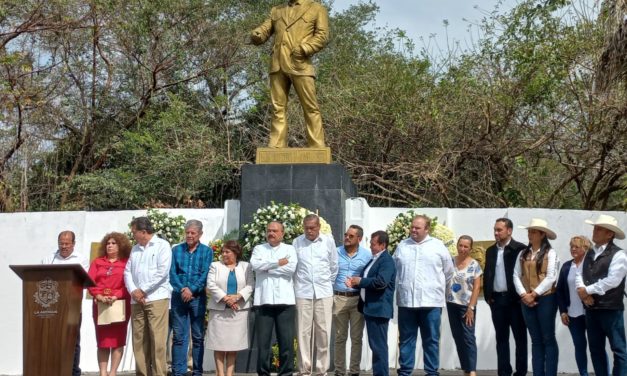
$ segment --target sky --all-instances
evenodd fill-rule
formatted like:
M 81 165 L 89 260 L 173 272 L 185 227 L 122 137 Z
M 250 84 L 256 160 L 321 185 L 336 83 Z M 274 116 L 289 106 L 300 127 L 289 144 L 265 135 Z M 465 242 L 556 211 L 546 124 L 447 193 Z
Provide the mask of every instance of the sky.
M 472 42 L 471 34 L 477 39 L 478 27 L 472 26 L 469 33 L 469 25 L 478 24 L 482 18 L 494 10 L 497 5 L 502 12 L 508 10 L 516 6 L 517 0 L 374 0 L 380 9 L 376 21 L 376 26 L 387 26 L 391 28 L 398 28 L 406 31 L 408 36 L 413 40 L 417 49 L 427 47 L 432 50 L 438 46 L 442 49 L 446 49 L 446 42 L 458 41 L 463 49 Z M 358 4 L 360 0 L 334 0 L 333 11 L 342 11 L 351 5 Z M 443 26 L 446 19 L 448 26 Z
M 406 31 L 408 37 L 412 39 L 417 50 L 424 48 L 430 52 L 447 51 L 447 41 L 450 46 L 457 42 L 462 50 L 468 50 L 474 41 L 478 40 L 479 25 L 482 19 L 498 8 L 498 13 L 502 14 L 512 9 L 518 4 L 520 0 L 371 0 L 379 6 L 379 11 L 374 26 L 396 28 Z M 594 18 L 598 12 L 600 0 L 573 0 L 574 8 Z M 332 0 L 333 4 L 333 11 L 342 11 L 350 6 L 368 0 Z M 445 22 L 449 23 L 447 27 L 443 26 Z M 572 14 L 568 17 L 578 18 Z

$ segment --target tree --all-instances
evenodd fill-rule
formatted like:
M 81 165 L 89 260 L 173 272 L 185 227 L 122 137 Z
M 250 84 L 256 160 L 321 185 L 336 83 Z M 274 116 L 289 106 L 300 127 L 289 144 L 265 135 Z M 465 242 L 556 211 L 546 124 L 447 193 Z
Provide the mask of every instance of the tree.
M 231 124 L 241 110 L 242 92 L 260 78 L 255 75 L 256 65 L 250 57 L 252 50 L 244 44 L 246 31 L 251 27 L 251 17 L 268 4 L 264 2 L 211 1 L 188 0 L 135 3 L 103 0 L 87 3 L 78 1 L 46 3 L 46 9 L 65 18 L 65 26 L 33 29 L 29 38 L 16 36 L 13 50 L 15 55 L 38 56 L 30 60 L 34 66 L 24 77 L 30 82 L 36 79 L 46 84 L 49 90 L 42 94 L 43 102 L 33 107 L 41 112 L 41 117 L 26 125 L 42 137 L 32 142 L 36 146 L 44 146 L 45 150 L 36 149 L 26 156 L 13 153 L 6 158 L 18 166 L 24 164 L 26 169 L 12 169 L 11 184 L 5 184 L 7 195 L 16 200 L 16 191 L 27 191 L 28 200 L 20 200 L 22 209 L 40 210 L 81 208 L 86 197 L 77 190 L 77 180 L 82 174 L 107 174 L 106 170 L 111 167 L 110 157 L 117 152 L 111 148 L 128 138 L 149 113 L 158 118 L 158 111 L 169 111 L 169 92 L 192 106 L 197 119 L 204 121 L 203 127 L 216 130 L 221 136 L 213 139 L 216 145 L 208 144 L 206 148 L 218 150 L 230 161 L 239 160 L 239 150 L 229 147 L 231 137 L 238 137 Z M 6 7 L 7 18 L 26 23 L 31 16 L 20 13 L 18 7 Z M 40 3 L 28 3 L 21 7 L 36 13 Z M 143 196 L 135 205 L 147 205 L 155 200 Z M 3 22 L 3 30 L 19 29 Z M 19 187 L 18 182 L 29 181 L 28 187 Z M 10 210 L 9 198 L 1 205 Z M 221 148 L 224 137 L 228 148 Z M 105 196 L 94 201 L 106 202 Z M 179 205 L 178 200 L 166 205 Z M 2 139 L 8 145 L 7 136 Z
M 331 41 L 316 57 L 318 65 L 317 86 L 328 141 L 335 160 L 347 166 L 362 195 L 373 205 L 473 207 L 541 206 L 563 208 L 626 209 L 625 151 L 627 102 L 623 70 L 624 1 L 605 1 L 599 16 L 566 0 L 525 0 L 510 11 L 488 13 L 480 26 L 483 35 L 472 49 L 439 57 L 414 47 L 402 30 L 369 27 L 379 11 L 374 3 L 360 3 L 340 13 L 331 12 Z M 255 147 L 265 145 L 271 118 L 267 68 L 271 44 L 259 48 L 248 45 L 249 33 L 279 1 L 198 0 L 138 2 L 111 0 L 8 1 L 0 4 L 0 210 L 46 210 L 221 206 L 224 199 L 238 197 L 240 165 L 254 161 Z M 304 144 L 304 121 L 295 96 L 289 103 L 290 145 Z

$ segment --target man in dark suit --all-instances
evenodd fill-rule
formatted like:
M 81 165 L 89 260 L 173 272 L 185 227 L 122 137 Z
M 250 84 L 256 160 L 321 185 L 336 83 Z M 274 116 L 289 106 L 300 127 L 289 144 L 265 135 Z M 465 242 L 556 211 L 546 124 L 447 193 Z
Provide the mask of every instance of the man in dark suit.
M 492 319 L 496 334 L 498 371 L 498 376 L 511 376 L 513 370 L 510 363 L 509 335 L 510 327 L 514 336 L 516 347 L 516 369 L 515 376 L 522 376 L 527 374 L 527 337 L 526 326 L 522 314 L 520 299 L 514 287 L 513 278 L 514 267 L 518 255 L 525 245 L 512 239 L 513 223 L 509 218 L 498 218 L 494 226 L 494 234 L 496 243 L 486 250 L 486 261 L 484 273 L 484 295 L 486 302 L 490 305 Z
M 389 376 L 388 347 L 387 337 L 389 320 L 393 317 L 393 300 L 395 285 L 396 271 L 394 261 L 386 250 L 389 240 L 388 234 L 383 231 L 377 231 L 371 235 L 370 246 L 373 257 L 359 277 L 355 276 L 346 279 L 347 286 L 360 289 L 360 299 L 358 307 L 359 311 L 363 313 L 368 333 L 368 342 L 373 354 L 372 358 L 373 366 L 373 376 Z

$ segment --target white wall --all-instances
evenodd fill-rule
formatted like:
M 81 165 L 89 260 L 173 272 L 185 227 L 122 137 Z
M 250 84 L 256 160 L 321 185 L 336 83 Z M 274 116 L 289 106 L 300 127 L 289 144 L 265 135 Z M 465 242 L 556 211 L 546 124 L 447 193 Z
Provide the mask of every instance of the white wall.
M 0 213 L 0 259 L 5 266 L 5 271 L 0 277 L 0 301 L 4 303 L 0 321 L 0 332 L 10 340 L 0 341 L 0 374 L 13 375 L 22 373 L 22 292 L 21 279 L 7 267 L 14 264 L 38 264 L 42 258 L 57 249 L 57 234 L 64 230 L 73 230 L 76 234 L 76 249 L 89 256 L 89 252 L 92 242 L 99 242 L 105 234 L 112 231 L 125 232 L 133 216 L 145 215 L 145 210 L 131 211 L 101 212 L 47 212 L 25 213 Z M 81 367 L 85 373 L 97 371 L 95 331 L 92 316 L 92 301 L 85 299 L 82 306 L 83 316 L 81 331 Z M 180 214 L 189 219 L 197 219 L 203 221 L 204 233 L 201 240 L 204 244 L 222 234 L 225 221 L 223 209 L 168 209 L 167 212 L 176 215 Z M 134 370 L 129 329 L 128 345 L 121 366 L 121 370 Z
M 14 264 L 28 264 L 39 263 L 44 256 L 56 249 L 57 235 L 60 231 L 70 229 L 77 234 L 77 250 L 88 252 L 91 243 L 100 241 L 104 234 L 111 231 L 125 231 L 132 217 L 144 215 L 145 211 L 132 211 L 102 212 L 52 212 L 0 214 L 0 259 L 5 266 L 5 272 L 0 277 L 0 300 L 6 304 L 1 311 L 0 332 L 10 340 L 0 341 L 0 374 L 14 375 L 22 373 L 22 358 L 21 281 L 7 266 Z M 569 210 L 526 209 L 462 209 L 424 208 L 417 211 L 432 216 L 437 216 L 439 221 L 452 228 L 457 236 L 467 234 L 478 240 L 493 240 L 492 227 L 495 219 L 504 216 L 511 218 L 515 225 L 527 224 L 531 217 L 544 217 L 559 236 L 552 243 L 562 261 L 570 259 L 568 248 L 569 238 L 577 234 L 591 235 L 591 226 L 584 224 L 584 219 L 596 217 L 600 212 Z M 238 201 L 230 201 L 226 208 L 229 218 L 225 218 L 225 209 L 174 209 L 166 211 L 175 215 L 181 214 L 188 219 L 200 219 L 205 227 L 202 242 L 206 243 L 234 227 L 233 220 L 238 214 Z M 346 224 L 358 224 L 363 226 L 367 234 L 384 228 L 401 212 L 409 209 L 403 208 L 369 208 L 363 199 L 352 199 L 347 202 Z M 496 369 L 496 360 L 494 334 L 488 305 L 480 298 L 477 315 L 478 369 Z M 91 318 L 91 300 L 84 300 L 83 305 L 83 322 L 81 330 L 81 367 L 86 372 L 97 371 L 96 350 L 93 322 Z M 559 323 L 556 325 L 560 352 L 560 372 L 576 372 L 571 338 L 566 328 Z M 441 368 L 451 369 L 459 366 L 445 312 L 442 313 Z M 397 326 L 395 318 L 390 324 L 389 342 L 391 367 L 397 367 Z M 362 369 L 371 369 L 371 354 L 364 336 Z M 132 349 L 128 345 L 122 366 L 124 370 L 133 370 Z M 618 218 L 620 227 L 627 230 L 627 212 L 605 212 Z M 526 243 L 526 230 L 515 228 L 513 237 Z M 207 351 L 204 362 L 206 370 L 213 370 L 213 358 Z M 422 354 L 419 340 L 416 368 L 422 368 Z M 619 246 L 626 248 L 626 241 L 618 241 Z

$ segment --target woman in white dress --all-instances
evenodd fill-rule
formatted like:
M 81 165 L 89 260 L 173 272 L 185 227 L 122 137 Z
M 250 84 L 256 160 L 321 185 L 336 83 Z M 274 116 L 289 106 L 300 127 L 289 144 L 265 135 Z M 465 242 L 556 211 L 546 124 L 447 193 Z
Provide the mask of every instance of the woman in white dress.
M 237 351 L 249 348 L 248 329 L 248 313 L 252 305 L 251 296 L 253 291 L 254 281 L 253 272 L 249 263 L 241 261 L 242 249 L 238 242 L 234 240 L 228 240 L 223 246 L 221 253 L 221 260 L 212 263 L 208 274 L 207 283 L 209 318 L 206 347 L 214 352 L 217 376 L 233 376 L 235 361 Z

